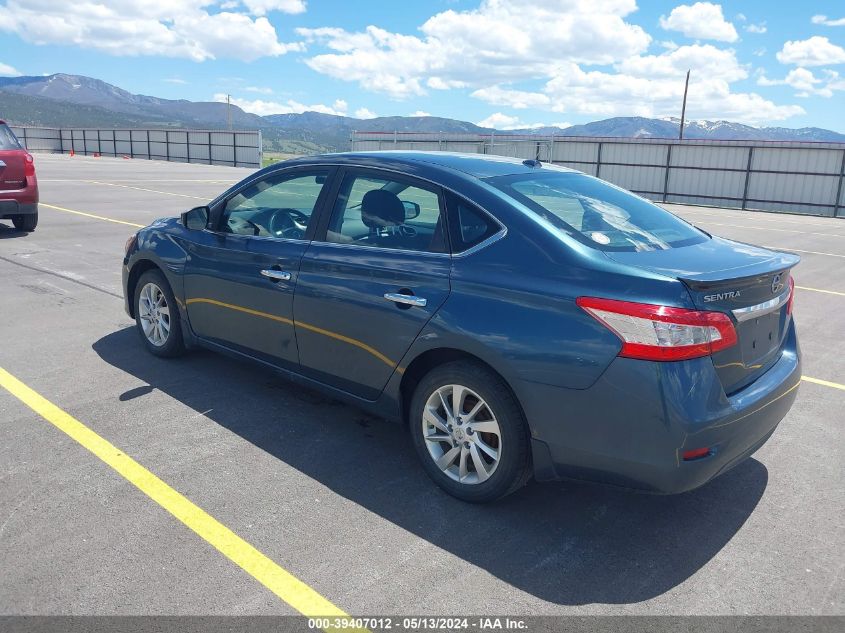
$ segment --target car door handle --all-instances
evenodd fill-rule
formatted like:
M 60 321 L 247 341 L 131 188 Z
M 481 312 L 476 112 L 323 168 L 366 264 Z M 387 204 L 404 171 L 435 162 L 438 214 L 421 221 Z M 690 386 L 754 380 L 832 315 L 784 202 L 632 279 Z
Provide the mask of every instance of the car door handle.
M 396 293 L 384 293 L 384 298 L 393 302 L 412 306 L 425 307 L 428 301 L 424 298 L 411 295 Z
M 287 281 L 291 279 L 291 273 L 285 271 L 270 269 L 264 269 L 260 271 L 261 275 L 273 281 Z

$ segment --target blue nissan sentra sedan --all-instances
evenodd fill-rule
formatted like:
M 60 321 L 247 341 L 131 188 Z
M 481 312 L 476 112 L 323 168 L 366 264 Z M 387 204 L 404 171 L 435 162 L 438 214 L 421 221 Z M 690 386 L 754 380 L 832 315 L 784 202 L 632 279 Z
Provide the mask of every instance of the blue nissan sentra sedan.
M 642 198 L 586 174 L 550 165 L 488 156 L 416 152 L 377 152 L 327 155 L 290 160 L 256 172 L 209 203 L 171 219 L 158 220 L 129 239 L 122 267 L 127 312 L 135 319 L 142 344 L 156 356 L 172 357 L 198 345 L 256 361 L 289 378 L 405 424 L 425 471 L 447 492 L 466 501 L 490 501 L 518 489 L 530 479 L 578 478 L 659 493 L 679 493 L 698 487 L 748 457 L 769 438 L 794 401 L 802 370 L 792 310 L 794 256 L 712 236 Z

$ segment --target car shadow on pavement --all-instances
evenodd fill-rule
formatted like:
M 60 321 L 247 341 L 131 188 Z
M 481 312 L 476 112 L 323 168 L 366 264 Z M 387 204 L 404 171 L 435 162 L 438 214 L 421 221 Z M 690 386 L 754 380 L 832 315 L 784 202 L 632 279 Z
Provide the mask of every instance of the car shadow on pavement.
M 571 605 L 595 603 L 620 604 L 640 602 L 663 594 L 681 583 L 712 559 L 733 537 L 753 511 L 767 486 L 768 472 L 761 463 L 751 458 L 699 490 L 677 496 L 655 496 L 578 483 L 533 483 L 499 502 L 483 506 L 461 503 L 442 492 L 425 476 L 405 430 L 399 425 L 384 421 L 288 382 L 263 369 L 205 351 L 196 351 L 176 360 L 162 360 L 144 351 L 133 327 L 105 336 L 92 346 L 102 360 L 134 376 L 212 420 L 351 501 L 523 591 L 553 603 Z M 144 397 L 149 390 L 145 386 L 120 395 L 121 400 Z
M 9 225 L 2 223 L 5 221 L 0 221 L 0 239 L 6 239 L 20 237 L 24 237 L 28 235 L 28 232 L 20 231 Z

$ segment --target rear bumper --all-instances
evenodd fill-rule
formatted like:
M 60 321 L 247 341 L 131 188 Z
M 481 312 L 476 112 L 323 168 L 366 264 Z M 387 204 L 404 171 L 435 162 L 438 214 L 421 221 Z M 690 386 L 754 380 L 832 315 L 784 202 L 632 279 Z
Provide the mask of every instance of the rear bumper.
M 29 215 L 38 213 L 38 202 L 32 203 L 19 202 L 16 200 L 6 200 L 0 199 L 0 218 L 8 218 L 17 215 Z
M 726 396 L 709 358 L 678 362 L 657 363 L 617 358 L 593 386 L 585 390 L 569 390 L 543 385 L 523 383 L 518 390 L 531 426 L 536 477 L 541 480 L 564 478 L 584 479 L 665 494 L 681 493 L 699 487 L 751 455 L 769 438 L 794 402 L 801 376 L 801 365 L 794 324 L 790 323 L 786 344 L 780 359 L 750 386 L 730 397 Z M 709 456 L 685 462 L 681 456 L 684 451 L 709 447 Z

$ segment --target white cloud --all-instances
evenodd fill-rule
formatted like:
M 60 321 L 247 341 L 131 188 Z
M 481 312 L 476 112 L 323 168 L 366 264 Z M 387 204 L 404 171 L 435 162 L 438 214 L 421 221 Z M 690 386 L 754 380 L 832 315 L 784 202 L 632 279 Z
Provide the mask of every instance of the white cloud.
M 649 55 L 629 58 L 615 65 L 616 70 L 630 76 L 644 78 L 660 78 L 683 77 L 688 69 L 692 70 L 692 74 L 705 78 L 722 80 L 729 82 L 745 79 L 748 75 L 747 69 L 739 63 L 733 49 L 721 49 L 709 44 L 695 44 L 681 47 L 658 55 Z
M 27 42 L 35 44 L 63 44 L 95 49 L 114 56 L 154 55 L 185 58 L 200 61 L 225 57 L 248 61 L 302 49 L 302 43 L 283 43 L 279 41 L 275 29 L 266 17 L 251 17 L 245 14 L 226 11 L 209 12 L 209 7 L 217 4 L 216 0 L 111 0 L 107 2 L 68 2 L 64 0 L 9 0 L 0 7 L 0 30 L 17 34 Z
M 305 60 L 312 69 L 332 77 L 356 83 L 365 89 L 401 99 L 443 90 L 467 89 L 471 96 L 503 110 L 498 116 L 509 110 L 531 109 L 596 116 L 667 116 L 679 113 L 685 70 L 692 69 L 690 107 L 696 118 L 729 118 L 752 123 L 780 120 L 805 112 L 799 105 L 781 105 L 753 93 L 734 93 L 732 85 L 748 77 L 748 67 L 738 61 L 735 51 L 708 44 L 668 45 L 660 54 L 646 54 L 652 38 L 625 18 L 636 9 L 635 0 L 483 0 L 475 10 L 449 10 L 436 14 L 421 25 L 418 36 L 392 32 L 374 25 L 357 32 L 331 27 L 297 30 L 314 47 L 327 48 Z M 698 3 L 689 9 L 714 13 L 719 20 L 711 20 L 705 35 L 722 39 L 737 39 L 735 27 L 725 21 L 719 4 Z M 667 19 L 674 24 L 679 19 L 677 11 Z M 500 119 L 490 122 L 508 126 L 508 121 Z M 520 120 L 512 125 L 529 126 Z M 589 68 L 601 65 L 600 71 Z
M 801 66 L 816 66 L 845 63 L 845 48 L 831 43 L 827 37 L 813 36 L 806 40 L 788 41 L 784 44 L 782 50 L 775 55 L 781 63 Z
M 187 81 L 180 78 L 176 78 L 175 77 L 171 78 L 166 78 L 162 80 L 165 82 L 175 84 L 185 84 L 189 83 Z
M 757 80 L 758 85 L 767 86 L 786 85 L 797 91 L 796 96 L 804 98 L 814 96 L 829 98 L 833 96 L 834 91 L 845 90 L 845 83 L 835 71 L 827 70 L 822 71 L 827 79 L 822 79 L 814 75 L 812 71 L 799 67 L 789 71 L 784 79 L 775 80 L 769 79 L 763 74 Z
M 499 129 L 513 129 L 519 127 L 519 118 L 515 116 L 510 116 L 500 112 L 497 112 L 480 121 L 476 122 L 478 126 L 483 127 Z
M 336 28 L 298 29 L 298 33 L 309 40 L 326 46 L 331 52 L 310 57 L 307 62 L 312 69 L 336 78 L 358 82 L 363 88 L 399 98 L 425 94 L 428 89 L 438 90 L 547 76 L 561 58 L 589 64 L 605 64 L 645 51 L 652 39 L 641 27 L 625 22 L 624 17 L 636 9 L 636 0 L 552 0 L 542 3 L 531 0 L 483 0 L 477 9 L 466 11 L 447 10 L 431 17 L 420 28 L 422 36 L 406 35 L 371 26 L 358 33 Z
M 544 123 L 526 123 L 516 116 L 511 116 L 501 112 L 496 112 L 476 124 L 481 127 L 492 128 L 501 130 L 534 129 L 552 126 L 564 128 L 571 126 L 571 123 L 554 123 L 550 124 Z
M 264 94 L 268 94 L 268 95 L 273 93 L 272 89 L 268 87 L 253 86 L 249 86 L 245 88 L 246 91 L 255 93 Z
M 710 39 L 728 42 L 734 42 L 739 38 L 734 25 L 725 20 L 721 5 L 708 2 L 697 2 L 692 5 L 681 5 L 674 8 L 667 17 L 660 16 L 660 25 L 663 29 L 678 31 L 691 38 L 702 39 Z
M 515 109 L 536 108 L 550 105 L 550 101 L 549 97 L 541 93 L 509 89 L 497 85 L 486 88 L 482 88 L 475 91 L 470 95 L 489 103 L 500 105 L 505 105 Z
M 22 74 L 17 69 L 10 65 L 0 62 L 0 76 L 19 76 Z
M 261 16 L 272 11 L 278 11 L 289 14 L 298 14 L 306 11 L 306 5 L 304 0 L 242 0 L 245 7 L 254 15 Z
M 745 27 L 745 31 L 754 34 L 763 34 L 767 32 L 766 22 L 765 21 L 758 24 L 750 24 Z
M 361 107 L 355 111 L 354 116 L 359 119 L 370 119 L 375 118 L 379 115 L 365 107 Z
M 421 110 L 417 110 L 417 111 L 411 113 L 407 116 L 414 117 L 428 117 L 433 116 L 428 112 L 426 112 Z
M 312 111 L 327 114 L 345 116 L 345 102 L 338 100 L 331 106 L 320 104 L 306 105 L 291 99 L 281 102 L 260 100 L 251 100 L 233 97 L 230 102 L 243 110 L 261 116 L 276 114 L 302 113 L 308 111 Z M 213 96 L 213 100 L 217 102 L 226 102 L 227 95 L 223 93 L 218 93 Z M 337 109 L 338 104 L 344 106 L 343 110 Z
M 804 113 L 804 109 L 796 105 L 778 105 L 754 93 L 732 93 L 730 87 L 732 82 L 748 78 L 747 69 L 736 61 L 733 51 L 725 51 L 709 45 L 692 45 L 658 55 L 634 57 L 614 65 L 615 72 L 585 71 L 575 63 L 561 64 L 556 72 L 538 92 L 513 91 L 501 86 L 477 91 L 473 95 L 493 105 L 511 107 L 532 97 L 536 103 L 547 102 L 546 109 L 556 112 L 578 113 L 594 117 L 635 115 L 648 117 L 677 116 L 682 98 L 686 70 L 691 67 L 688 112 L 697 118 L 730 119 L 754 124 L 787 118 Z
M 837 19 L 830 19 L 824 15 L 815 15 L 811 18 L 811 22 L 814 24 L 829 26 L 845 26 L 845 17 Z

